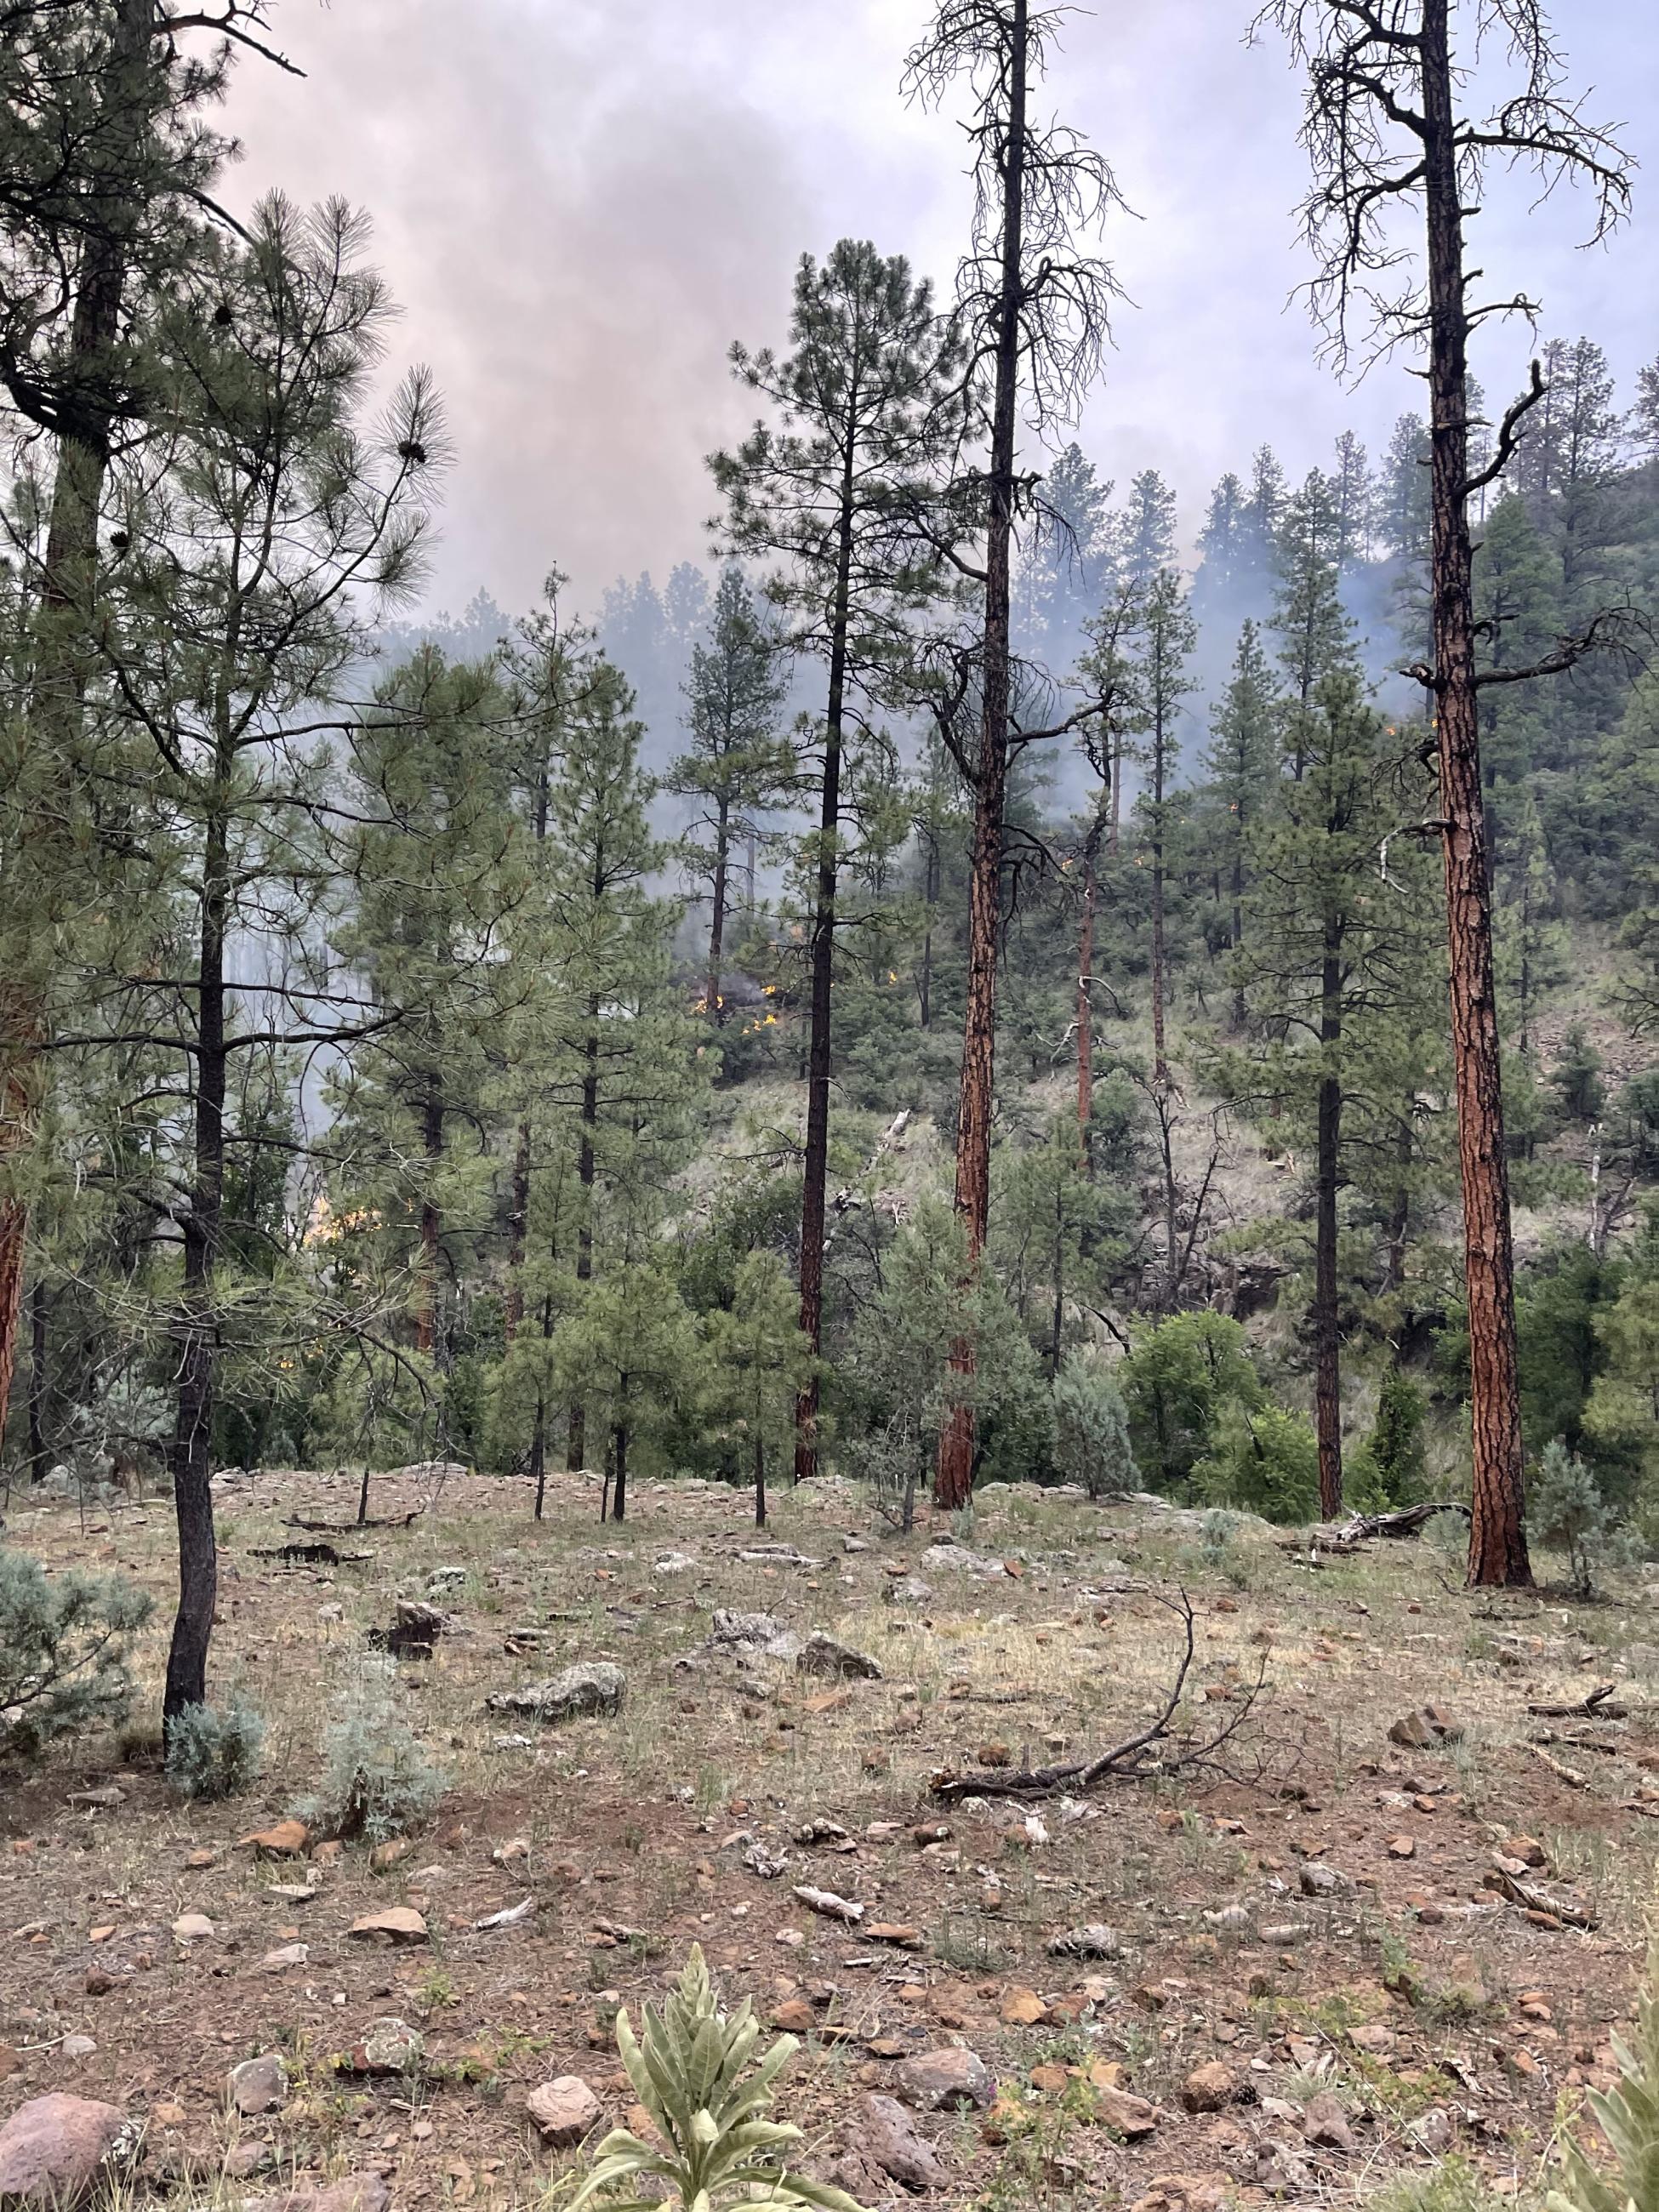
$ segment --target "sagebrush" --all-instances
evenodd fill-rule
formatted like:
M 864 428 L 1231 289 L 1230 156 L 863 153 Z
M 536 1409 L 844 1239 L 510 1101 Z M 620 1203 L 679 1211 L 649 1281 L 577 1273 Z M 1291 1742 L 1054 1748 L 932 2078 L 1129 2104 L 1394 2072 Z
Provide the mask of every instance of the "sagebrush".
M 396 1663 L 388 1657 L 370 1655 L 360 1662 L 358 1674 L 335 1696 L 333 1716 L 320 1741 L 323 1775 L 319 1790 L 295 1809 L 311 1828 L 330 1837 L 378 1843 L 417 1826 L 428 1816 L 446 1788 L 446 1779 L 401 1716 Z
M 167 1733 L 166 1773 L 177 1794 L 186 1800 L 215 1801 L 242 1795 L 252 1787 L 260 1771 L 265 1733 L 264 1717 L 239 1698 L 222 1709 L 204 1703 L 188 1706 L 173 1718 Z

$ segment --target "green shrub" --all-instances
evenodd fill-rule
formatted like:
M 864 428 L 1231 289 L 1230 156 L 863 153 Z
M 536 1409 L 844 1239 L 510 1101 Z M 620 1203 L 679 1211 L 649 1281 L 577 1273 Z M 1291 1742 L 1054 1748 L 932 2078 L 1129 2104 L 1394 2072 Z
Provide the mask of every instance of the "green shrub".
M 1250 1358 L 1243 1329 L 1238 1322 L 1219 1314 L 1203 1312 L 1174 1316 L 1141 1334 L 1117 1371 L 1127 1410 L 1134 1456 L 1152 1487 L 1168 1487 L 1185 1481 L 1212 1447 L 1223 1408 L 1231 1405 L 1248 1411 L 1264 1403 L 1265 1392 Z
M 1139 1477 L 1130 1442 L 1127 1409 L 1116 1383 L 1101 1365 L 1076 1353 L 1066 1358 L 1052 1385 L 1055 1465 L 1064 1479 L 1082 1484 L 1091 1498 L 1127 1495 L 1139 1486 Z
M 1214 1450 L 1193 1469 L 1194 1487 L 1203 1498 L 1287 1525 L 1304 1523 L 1316 1517 L 1318 1508 L 1318 1449 L 1314 1431 L 1305 1418 L 1268 1405 L 1250 1410 L 1234 1400 L 1224 1408 L 1217 1429 Z
M 1620 2078 L 1611 2090 L 1589 2092 L 1589 2106 L 1611 2148 L 1612 2165 L 1598 2171 L 1575 2137 L 1565 2138 L 1561 2185 L 1547 2197 L 1547 2212 L 1659 2212 L 1659 1932 L 1650 1931 L 1644 1979 L 1638 1996 L 1636 2033 L 1629 2045 L 1615 2034 L 1611 2039 Z
M 1527 1511 L 1530 1532 L 1539 1543 L 1565 1554 L 1572 1588 L 1582 1597 L 1592 1595 L 1595 1567 L 1628 1558 L 1629 1547 L 1589 1467 L 1558 1437 L 1546 1446 L 1528 1488 Z
M 131 1710 L 134 1689 L 127 1668 L 133 1639 L 153 1613 L 149 1595 L 118 1577 L 91 1576 L 73 1571 L 49 1577 L 37 1561 L 13 1551 L 0 1551 L 0 1751 L 32 1756 L 51 1740 L 99 1723 L 118 1724 Z
M 265 1723 L 258 1712 L 236 1698 L 227 1709 L 198 1703 L 173 1717 L 167 1734 L 166 1775 L 175 1791 L 185 1800 L 222 1800 L 245 1794 L 258 1777 L 265 1735 Z
M 646 2005 L 637 2040 L 625 2009 L 617 2016 L 617 2041 L 629 2081 L 662 2138 L 656 2147 L 622 2128 L 612 2131 L 597 2147 L 592 2168 L 570 2202 L 569 2212 L 598 2196 L 615 2212 L 642 2212 L 661 2202 L 694 2212 L 721 2212 L 721 2208 L 754 2202 L 787 2212 L 860 2212 L 854 2200 L 843 2192 L 786 2169 L 779 2154 L 802 2133 L 797 2127 L 765 2118 L 775 2100 L 774 2082 L 798 2047 L 795 2039 L 783 2036 L 758 2063 L 753 2057 L 762 2031 L 748 2000 L 732 2015 L 721 2010 L 700 1949 L 694 1946 L 685 1969 L 659 2014 Z
M 378 1843 L 419 1825 L 430 1814 L 446 1787 L 447 1777 L 428 1760 L 422 1745 L 399 1714 L 396 1663 L 387 1656 L 368 1656 L 361 1662 L 358 1674 L 335 1697 L 333 1716 L 322 1737 L 323 1779 L 317 1793 L 295 1808 L 296 1816 L 329 1837 Z

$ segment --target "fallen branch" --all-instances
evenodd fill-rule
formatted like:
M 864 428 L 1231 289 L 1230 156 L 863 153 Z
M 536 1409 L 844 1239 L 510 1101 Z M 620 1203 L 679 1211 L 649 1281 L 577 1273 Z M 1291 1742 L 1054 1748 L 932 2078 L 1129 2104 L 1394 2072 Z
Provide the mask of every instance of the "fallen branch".
M 293 1542 L 274 1547 L 251 1547 L 249 1556 L 255 1559 L 275 1560 L 285 1566 L 315 1565 L 334 1566 L 344 1564 L 360 1564 L 370 1560 L 374 1555 L 367 1551 L 343 1553 L 328 1542 L 300 1543 Z
M 1520 1882 L 1496 1868 L 1485 1873 L 1483 1885 L 1525 1911 L 1530 1917 L 1542 1923 L 1589 1930 L 1598 1925 L 1595 1913 L 1565 1902 L 1541 1890 Z
M 1559 1779 L 1571 1787 L 1580 1789 L 1589 1788 L 1587 1778 L 1554 1758 L 1540 1745 L 1534 1743 L 1528 1747 L 1534 1756 Z
M 1174 1680 L 1158 1714 L 1146 1727 L 1094 1757 L 997 1775 L 940 1771 L 931 1778 L 932 1796 L 947 1801 L 972 1796 L 1028 1799 L 1065 1790 L 1081 1793 L 1106 1780 L 1135 1780 L 1215 1765 L 1218 1751 L 1244 1727 L 1265 1687 L 1266 1656 L 1257 1676 L 1224 1724 L 1207 1735 L 1178 1732 L 1175 1724 L 1195 1656 L 1195 1614 L 1184 1589 L 1176 1598 L 1156 1600 L 1183 1622 L 1183 1645 Z
M 1621 1721 L 1629 1717 L 1629 1709 L 1626 1705 L 1607 1703 L 1613 1695 L 1615 1684 L 1609 1681 L 1599 1685 L 1577 1703 L 1540 1702 L 1528 1704 L 1527 1710 L 1530 1716 L 1543 1718 L 1572 1718 L 1589 1717 Z
M 345 1523 L 290 1514 L 285 1525 L 310 1532 L 326 1534 L 353 1534 L 361 1528 L 391 1529 L 407 1528 L 423 1515 L 427 1508 L 422 1506 L 400 1516 L 368 1517 Z

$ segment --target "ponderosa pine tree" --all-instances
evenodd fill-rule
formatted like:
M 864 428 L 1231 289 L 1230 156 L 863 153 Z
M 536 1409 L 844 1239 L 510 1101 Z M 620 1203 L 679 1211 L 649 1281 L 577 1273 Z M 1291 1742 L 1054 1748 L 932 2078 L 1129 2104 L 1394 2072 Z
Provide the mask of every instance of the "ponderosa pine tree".
M 100 629 L 98 704 L 120 792 L 143 780 L 156 889 L 173 903 L 171 941 L 79 983 L 80 1032 L 55 1038 L 58 1050 L 95 1049 L 112 1036 L 143 1036 L 173 1069 L 178 1198 L 168 1210 L 183 1257 L 171 1326 L 177 1351 L 172 1463 L 181 1583 L 164 1694 L 167 1721 L 204 1698 L 216 1580 L 210 1456 L 228 1291 L 222 1276 L 227 1156 L 242 1139 L 226 1118 L 233 1062 L 314 1046 L 337 1051 L 387 1018 L 330 967 L 316 940 L 339 864 L 319 841 L 330 819 L 323 736 L 349 726 L 326 708 L 366 647 L 375 605 L 407 588 L 416 573 L 425 520 L 422 486 L 439 455 L 441 432 L 431 389 L 419 374 L 406 380 L 373 431 L 359 419 L 392 307 L 379 277 L 363 264 L 364 226 L 339 204 L 307 216 L 274 198 L 256 210 L 246 244 L 221 255 L 218 313 L 198 322 L 188 307 L 167 332 L 173 413 L 167 462 L 130 501 L 118 592 Z
M 1336 441 L 1336 464 L 1328 479 L 1334 514 L 1334 552 L 1339 577 L 1347 574 L 1369 556 L 1372 538 L 1374 489 L 1365 446 L 1350 431 L 1344 431 Z
M 1123 579 L 1131 583 L 1149 588 L 1158 574 L 1174 563 L 1176 548 L 1176 505 L 1175 494 L 1155 469 L 1139 472 L 1131 483 L 1128 501 L 1119 520 L 1117 539 L 1117 564 Z
M 1098 363 L 1117 287 L 1108 264 L 1080 249 L 1079 237 L 1096 228 L 1119 197 L 1109 168 L 1067 125 L 1036 120 L 1030 105 L 1056 41 L 1061 13 L 1023 0 L 939 0 L 931 27 L 908 58 L 905 82 L 913 96 L 937 106 L 957 83 L 968 88 L 975 204 L 973 245 L 958 268 L 957 307 L 973 368 L 984 378 L 986 459 L 963 489 L 984 539 L 981 562 L 954 553 L 956 566 L 982 589 L 982 618 L 972 640 L 960 642 L 940 726 L 973 794 L 968 986 L 956 1152 L 956 1206 L 965 1224 L 969 1265 L 977 1267 L 988 1224 L 998 945 L 1001 923 L 1004 823 L 1011 757 L 1035 740 L 1078 725 L 1080 714 L 1046 730 L 1016 720 L 1011 645 L 1011 568 L 1016 520 L 1026 491 L 1018 466 L 1021 422 L 1035 435 L 1073 416 Z M 975 1458 L 972 1391 L 963 1389 L 940 1443 L 936 1502 L 959 1507 L 971 1493 Z M 978 709 L 975 741 L 961 743 L 956 710 L 970 699 Z M 952 1353 L 959 1376 L 972 1375 L 973 1344 L 963 1337 Z
M 471 1273 L 465 1261 L 489 1228 L 489 1125 L 485 1109 L 493 1039 L 513 1016 L 521 982 L 507 970 L 510 920 L 527 892 L 524 825 L 514 805 L 507 705 L 493 665 L 447 664 L 436 647 L 425 646 L 385 680 L 351 744 L 358 832 L 346 862 L 352 890 L 350 913 L 335 938 L 338 951 L 388 1022 L 352 1054 L 336 1087 L 336 1210 L 372 1209 L 408 1291 L 415 1350 L 443 1374 L 450 1364 L 444 1284 Z M 458 1155 L 450 1140 L 458 1128 L 466 1135 Z
M 763 819 L 785 802 L 798 769 L 793 749 L 776 731 L 776 720 L 788 687 L 778 641 L 763 622 L 739 567 L 727 565 L 716 591 L 708 641 L 693 647 L 686 717 L 691 747 L 671 763 L 664 787 L 693 802 L 693 818 L 681 848 L 693 878 L 708 885 L 709 919 L 704 1009 L 716 1026 L 723 1021 L 722 967 L 733 848 L 758 837 Z
M 1340 540 L 1340 517 L 1330 480 L 1316 468 L 1286 504 L 1276 547 L 1276 587 L 1272 623 L 1283 680 L 1281 751 L 1290 775 L 1299 781 L 1309 742 L 1308 726 L 1321 718 L 1315 695 L 1333 662 L 1345 653 L 1349 628 L 1339 593 L 1337 565 Z
M 804 256 L 795 283 L 788 356 L 732 349 L 734 373 L 775 411 L 734 453 L 713 455 L 709 465 L 726 507 L 721 531 L 734 554 L 783 563 L 768 586 L 792 649 L 824 662 L 828 689 L 819 739 L 817 826 L 809 854 L 814 879 L 800 1266 L 801 1327 L 817 1354 L 822 1343 L 823 1269 L 833 1045 L 832 1010 L 845 747 L 891 690 L 912 652 L 909 622 L 942 588 L 932 540 L 941 477 L 960 440 L 969 373 L 958 334 L 902 257 L 884 259 L 869 243 L 842 240 L 823 264 Z M 796 1479 L 817 1471 L 816 1371 L 800 1396 Z
M 0 1001 L 0 1434 L 3 1432 L 15 1362 L 27 1208 L 6 1166 L 26 1146 L 46 1082 L 44 1010 L 55 942 L 84 933 L 69 902 L 86 892 L 94 928 L 100 892 L 89 878 L 73 766 L 100 565 L 98 527 L 116 448 L 137 443 L 155 408 L 155 305 L 191 287 L 204 241 L 201 220 L 228 144 L 203 122 L 240 48 L 278 59 L 263 39 L 264 0 L 231 0 L 209 15 L 172 15 L 163 39 L 158 0 L 15 0 L 0 37 L 0 424 L 20 433 L 29 648 L 21 708 L 9 720 L 5 769 L 19 835 L 0 854 L 4 914 Z M 43 434 L 50 441 L 49 483 L 40 481 L 28 446 Z M 193 51 L 193 32 L 218 37 L 207 56 Z
M 1244 942 L 1245 898 L 1249 889 L 1250 840 L 1274 782 L 1280 702 L 1255 625 L 1247 619 L 1241 631 L 1228 685 L 1211 713 L 1211 744 L 1201 758 L 1220 823 L 1221 866 L 1226 876 L 1230 902 L 1229 946 L 1236 962 Z M 1235 1029 L 1243 1029 L 1247 1011 L 1243 971 L 1236 969 L 1233 1014 Z
M 1407 344 L 1425 355 L 1430 398 L 1431 659 L 1419 672 L 1432 702 L 1440 771 L 1439 826 L 1445 865 L 1453 1038 L 1462 1160 L 1472 1383 L 1473 1509 L 1468 1576 L 1471 1584 L 1528 1584 L 1510 1211 L 1494 979 L 1490 862 L 1480 765 L 1469 506 L 1471 496 L 1501 475 L 1515 450 L 1517 428 L 1543 393 L 1541 376 L 1505 416 L 1487 469 L 1470 467 L 1468 350 L 1471 330 L 1516 301 L 1480 302 L 1465 264 L 1465 222 L 1485 173 L 1494 161 L 1532 164 L 1547 186 L 1564 178 L 1586 180 L 1595 199 L 1597 238 L 1621 217 L 1631 194 L 1627 167 L 1617 145 L 1562 94 L 1564 71 L 1541 0 L 1505 0 L 1498 15 L 1517 83 L 1486 117 L 1460 109 L 1466 84 L 1454 61 L 1454 23 L 1478 12 L 1456 0 L 1392 0 L 1382 12 L 1345 0 L 1270 0 L 1259 19 L 1279 25 L 1310 74 L 1303 134 L 1316 170 L 1304 220 L 1317 260 L 1312 301 L 1340 362 L 1346 357 L 1348 307 L 1357 296 L 1376 311 L 1376 346 Z M 1425 222 L 1421 278 L 1407 274 L 1392 297 L 1379 293 L 1382 274 L 1403 264 L 1397 228 L 1383 216 L 1418 199 Z M 1597 637 L 1565 645 L 1538 672 L 1570 665 Z
M 1092 1171 L 1093 1051 L 1096 935 L 1099 895 L 1099 864 L 1103 844 L 1115 855 L 1117 848 L 1124 751 L 1145 722 L 1140 678 L 1133 653 L 1134 641 L 1144 617 L 1146 595 L 1139 586 L 1123 582 L 1114 592 L 1088 629 L 1089 648 L 1079 665 L 1079 677 L 1096 704 L 1077 741 L 1096 788 L 1085 817 L 1080 848 L 1079 920 L 1076 1015 L 1077 1119 L 1085 1176 Z
M 1167 1094 L 1171 1085 L 1166 1035 L 1170 980 L 1166 946 L 1166 891 L 1171 831 L 1170 804 L 1179 756 L 1179 726 L 1183 701 L 1194 686 L 1187 667 L 1197 642 L 1197 633 L 1179 573 L 1168 568 L 1158 574 L 1145 594 L 1137 640 L 1136 666 L 1146 778 L 1138 801 L 1142 840 L 1150 862 L 1151 974 L 1154 1088 Z M 1166 1192 L 1169 1222 L 1168 1260 L 1174 1267 L 1174 1194 L 1172 1182 Z

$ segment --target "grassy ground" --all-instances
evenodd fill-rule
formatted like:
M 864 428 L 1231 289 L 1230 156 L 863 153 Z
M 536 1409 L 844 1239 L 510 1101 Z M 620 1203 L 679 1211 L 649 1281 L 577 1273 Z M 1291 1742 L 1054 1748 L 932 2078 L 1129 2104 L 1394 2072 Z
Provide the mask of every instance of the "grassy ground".
M 951 2177 L 941 2203 L 1188 2205 L 1393 2196 L 1409 2211 L 1460 2212 L 1456 2195 L 1530 2191 L 1561 2114 L 1608 2069 L 1608 2030 L 1629 2012 L 1659 1838 L 1659 1718 L 1641 1583 L 1588 1607 L 1540 1595 L 1470 1598 L 1431 1545 L 1400 1545 L 1317 1568 L 1252 1522 L 1218 1540 L 1194 1516 L 1002 1491 L 982 1499 L 967 1540 L 1007 1570 L 982 1578 L 922 1561 L 931 1534 L 883 1534 L 856 1491 L 830 1482 L 780 1501 L 766 1540 L 796 1544 L 816 1566 L 751 1561 L 744 1498 L 695 1484 L 644 1486 L 626 1528 L 600 1528 L 594 1486 L 560 1477 L 538 1525 L 522 1484 L 454 1478 L 409 1529 L 369 1531 L 361 1565 L 285 1570 L 250 1554 L 284 1539 L 289 1512 L 349 1520 L 356 1486 L 319 1475 L 266 1475 L 223 1489 L 216 1685 L 241 1684 L 270 1722 L 265 1778 L 249 1800 L 187 1808 L 169 1797 L 149 1735 L 88 1740 L 0 1784 L 0 2032 L 8 2108 L 50 2087 L 113 2098 L 147 2124 L 142 2188 L 233 2166 L 338 2172 L 378 2164 L 398 2205 L 526 2200 L 559 2168 L 525 2118 L 526 2093 L 552 2075 L 584 2075 L 616 2120 L 629 2104 L 610 2027 L 702 1942 L 730 1996 L 809 2010 L 814 2027 L 786 2102 L 826 2172 L 858 2141 L 857 2104 L 914 2053 L 966 2043 L 997 2076 L 995 2113 L 922 2115 Z M 362 1664 L 368 1632 L 448 1567 L 456 1632 L 400 1669 L 408 1715 L 449 1783 L 435 1817 L 379 1871 L 362 1847 L 275 1862 L 237 1844 L 313 1789 L 329 1699 Z M 1178 1655 L 1179 1625 L 1158 1600 L 1184 1586 L 1198 1610 L 1194 1717 L 1227 1717 L 1265 1662 L 1269 1692 L 1231 1747 L 1234 1777 L 1172 1775 L 1024 1810 L 930 1802 L 935 1771 L 1043 1763 L 1121 1735 L 1155 1709 Z M 121 1565 L 167 1597 L 172 1567 L 167 1509 L 124 1505 L 82 1518 L 71 1506 L 12 1511 L 8 1536 L 51 1565 Z M 881 1680 L 837 1683 L 705 1650 L 713 1609 L 725 1605 L 834 1632 L 879 1660 Z M 629 1683 L 621 1716 L 541 1730 L 484 1709 L 484 1698 L 583 1658 L 615 1660 Z M 1497 1849 L 1524 1834 L 1546 1862 L 1525 1877 L 1595 1923 L 1547 1927 L 1484 1885 Z M 273 2048 L 290 2062 L 289 2101 L 269 2120 L 227 2118 L 228 2068 Z M 408 2073 L 368 2078 L 338 2062 L 386 2014 L 422 2032 L 426 2059 Z M 834 1891 L 920 1933 L 919 1949 L 893 1949 L 802 1907 L 794 1883 Z M 347 1934 L 359 1917 L 397 1903 L 425 1916 L 427 1941 L 390 1949 Z M 1611 1679 L 1632 1717 L 1594 1723 L 1529 1715 Z M 1114 1928 L 1120 1954 L 1084 1962 L 1050 1954 L 1050 1939 L 1085 1922 Z M 1426 1703 L 1461 1731 L 1420 1750 L 1390 1742 L 1390 1724 Z M 1123 2142 L 1102 2085 L 1158 2107 L 1149 2134 Z M 1230 2070 L 1218 2109 L 1189 2112 L 1188 2077 L 1212 2061 Z M 372 1504 L 382 1515 L 427 1503 L 425 1486 L 382 1480 Z M 889 1580 L 908 1570 L 933 1587 L 925 1605 L 887 1603 Z M 741 1863 L 749 1838 L 789 1865 L 769 1881 Z M 1304 1895 L 1304 1869 L 1323 1863 L 1340 1877 L 1332 1894 Z M 473 1923 L 529 1897 L 534 1915 L 496 1931 Z M 186 1911 L 211 1919 L 212 1937 L 182 1942 L 172 1924 Z M 795 1840 L 814 1820 L 838 1823 L 848 1842 Z M 1349 2143 L 1316 2136 L 1332 2098 Z M 152 1698 L 162 1650 L 159 1630 L 143 1655 Z M 71 1802 L 114 1783 L 120 1803 Z

